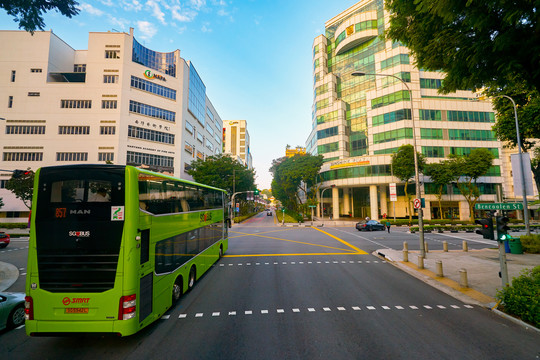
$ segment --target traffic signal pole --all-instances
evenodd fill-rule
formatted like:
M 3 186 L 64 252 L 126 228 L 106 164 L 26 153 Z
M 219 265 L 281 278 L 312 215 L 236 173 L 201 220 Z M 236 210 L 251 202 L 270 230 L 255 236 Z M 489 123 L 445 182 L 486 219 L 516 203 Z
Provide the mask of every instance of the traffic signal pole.
M 496 218 L 497 238 L 499 251 L 500 271 L 500 276 L 502 280 L 502 284 L 503 288 L 507 287 L 509 284 L 507 265 L 506 254 L 505 250 L 504 241 L 508 241 L 509 237 L 507 232 L 510 228 L 506 225 L 509 222 L 509 218 L 505 216 L 497 216 Z

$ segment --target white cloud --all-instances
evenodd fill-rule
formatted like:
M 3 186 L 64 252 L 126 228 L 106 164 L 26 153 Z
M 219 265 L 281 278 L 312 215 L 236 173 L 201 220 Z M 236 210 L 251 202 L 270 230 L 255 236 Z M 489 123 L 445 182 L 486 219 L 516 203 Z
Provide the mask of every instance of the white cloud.
M 190 22 L 196 17 L 197 13 L 197 12 L 194 11 L 189 9 L 182 9 L 179 5 L 175 5 L 175 6 L 170 7 L 172 14 L 173 19 L 183 22 Z
M 146 6 L 150 7 L 152 10 L 154 17 L 158 19 L 161 23 L 165 25 L 166 24 L 165 21 L 164 17 L 165 15 L 161 10 L 159 4 L 155 1 L 150 0 L 146 2 Z
M 118 29 L 123 31 L 128 29 L 130 21 L 123 18 L 117 18 L 113 16 L 109 16 L 109 22 L 114 26 L 120 28 Z
M 108 6 L 110 7 L 114 5 L 114 2 L 111 0 L 100 0 L 100 1 L 103 5 Z
M 141 34 L 140 38 L 144 40 L 148 40 L 152 38 L 157 32 L 157 30 L 155 26 L 151 23 L 147 21 L 137 21 L 136 24 L 137 29 Z
M 201 31 L 204 33 L 208 33 L 212 32 L 212 30 L 210 26 L 210 23 L 208 22 L 204 22 L 201 28 Z
M 90 14 L 92 15 L 101 16 L 105 13 L 103 11 L 96 8 L 89 4 L 85 3 L 81 3 L 79 6 L 82 11 Z
M 192 0 L 190 1 L 192 5 L 195 10 L 199 10 L 206 5 L 206 1 L 204 0 Z
M 142 9 L 143 5 L 137 0 L 122 0 L 121 6 L 126 10 L 131 11 L 139 11 Z

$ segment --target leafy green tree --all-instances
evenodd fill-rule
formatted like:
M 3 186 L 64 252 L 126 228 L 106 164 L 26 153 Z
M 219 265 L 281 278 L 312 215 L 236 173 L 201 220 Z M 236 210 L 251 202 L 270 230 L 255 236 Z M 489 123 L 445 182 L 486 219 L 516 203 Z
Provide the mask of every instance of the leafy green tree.
M 447 185 L 455 181 L 459 178 L 459 175 L 456 175 L 456 170 L 453 162 L 448 160 L 437 163 L 427 164 L 425 165 L 424 174 L 430 177 L 433 184 L 437 187 L 437 191 L 436 195 L 439 204 L 439 208 L 440 218 L 443 219 L 444 217 L 442 210 L 442 197 L 445 189 Z
M 80 4 L 76 1 L 70 0 L 0 0 L 0 7 L 6 10 L 7 14 L 14 17 L 14 21 L 19 23 L 19 27 L 33 34 L 36 29 L 44 30 L 45 24 L 43 18 L 42 13 L 52 10 L 58 11 L 63 15 L 69 18 L 79 13 L 80 9 L 76 7 Z
M 191 169 L 187 171 L 194 179 L 197 182 L 226 190 L 232 195 L 234 187 L 235 192 L 252 191 L 256 188 L 255 181 L 255 170 L 249 169 L 241 163 L 226 155 L 220 154 L 208 157 L 204 160 L 198 159 L 191 163 Z
M 390 26 L 386 34 L 387 38 L 401 42 L 410 49 L 416 60 L 419 68 L 435 71 L 442 70 L 445 74 L 442 91 L 450 92 L 460 89 L 476 89 L 484 87 L 503 87 L 511 81 L 511 74 L 520 74 L 529 87 L 540 91 L 540 73 L 538 69 L 540 49 L 540 29 L 537 2 L 521 0 L 513 1 L 495 0 L 485 1 L 437 0 L 386 0 L 386 9 L 391 13 Z
M 450 159 L 456 172 L 460 176 L 457 181 L 457 185 L 460 192 L 468 202 L 470 213 L 470 218 L 474 223 L 474 207 L 476 203 L 481 195 L 479 188 L 476 184 L 479 177 L 486 175 L 492 165 L 494 155 L 488 150 L 484 148 L 471 150 L 470 154 L 462 156 L 454 156 Z
M 409 183 L 415 176 L 414 153 L 413 145 L 407 144 L 399 147 L 399 149 L 392 156 L 392 163 L 393 173 L 400 181 L 405 182 L 404 192 L 407 200 L 407 204 L 409 215 L 409 221 L 412 221 L 412 208 L 411 206 L 412 194 L 409 194 L 408 189 Z M 425 159 L 423 155 L 417 152 L 418 164 L 419 173 L 423 171 L 425 164 Z
M 34 172 L 28 168 L 27 174 L 23 174 L 17 177 L 13 177 L 7 181 L 5 188 L 10 191 L 14 193 L 16 197 L 22 200 L 25 206 L 29 209 L 31 208 L 31 204 L 33 192 L 34 178 Z
M 274 176 L 272 183 L 272 193 L 287 209 L 295 211 L 305 211 L 302 199 L 299 195 L 299 190 L 306 195 L 307 203 L 312 204 L 316 204 L 317 185 L 317 177 L 323 162 L 323 156 L 315 156 L 308 154 L 302 155 L 298 154 L 292 157 L 274 160 L 270 169 Z
M 503 142 L 505 147 L 512 148 L 517 147 L 517 135 L 515 123 L 515 114 L 512 102 L 506 98 L 496 96 L 505 95 L 510 96 L 516 103 L 521 142 L 521 151 L 528 152 L 535 146 L 536 139 L 540 138 L 540 91 L 527 89 L 525 83 L 522 81 L 514 84 L 503 89 L 487 89 L 483 91 L 483 94 L 491 98 L 497 114 L 496 122 L 493 128 L 499 140 Z M 540 189 L 540 164 L 539 157 L 540 153 L 535 149 L 531 155 L 531 167 L 537 187 Z

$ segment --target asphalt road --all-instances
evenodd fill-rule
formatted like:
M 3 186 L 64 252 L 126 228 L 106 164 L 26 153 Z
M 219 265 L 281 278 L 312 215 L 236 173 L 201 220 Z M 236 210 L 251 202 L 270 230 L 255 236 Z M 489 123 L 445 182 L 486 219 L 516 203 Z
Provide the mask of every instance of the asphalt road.
M 98 358 L 119 359 L 439 359 L 538 359 L 540 355 L 540 336 L 500 317 L 485 309 L 463 303 L 430 287 L 369 253 L 384 247 L 401 248 L 404 240 L 412 250 L 419 237 L 402 231 L 361 233 L 349 228 L 284 228 L 274 226 L 273 218 L 262 214 L 243 224 L 235 225 L 230 231 L 229 251 L 162 319 L 135 335 L 125 338 L 78 337 L 74 338 L 28 338 L 22 328 L 0 333 L 0 357 L 12 359 L 94 359 Z M 11 262 L 24 270 L 26 249 L 22 245 L 20 250 L 8 252 L 0 251 L 0 261 Z M 425 234 L 429 247 L 442 246 L 443 239 L 461 246 L 461 239 Z M 20 278 L 10 290 L 18 289 L 22 282 Z M 482 248 L 490 245 L 478 243 Z

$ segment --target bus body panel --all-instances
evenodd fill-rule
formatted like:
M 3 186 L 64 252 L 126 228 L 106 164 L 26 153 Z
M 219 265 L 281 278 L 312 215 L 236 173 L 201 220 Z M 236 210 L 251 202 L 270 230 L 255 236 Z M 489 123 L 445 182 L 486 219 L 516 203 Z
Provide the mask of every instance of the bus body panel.
M 57 209 L 45 210 L 39 205 L 48 205 L 41 193 L 52 199 L 61 193 L 59 186 L 51 180 L 45 187 L 40 181 L 42 168 L 37 170 L 34 186 L 26 293 L 32 297 L 34 320 L 26 320 L 26 331 L 28 335 L 78 333 L 114 333 L 124 336 L 133 334 L 161 317 L 172 304 L 172 287 L 179 275 L 183 280 L 183 292 L 187 291 L 188 274 L 192 266 L 196 266 L 198 279 L 218 259 L 220 246 L 226 251 L 228 246 L 223 208 L 171 214 L 155 214 L 148 212 L 141 199 L 155 207 L 155 203 L 139 194 L 141 178 L 149 177 L 164 184 L 174 183 L 187 189 L 200 189 L 199 193 L 219 190 L 180 180 L 128 166 L 116 166 L 108 167 L 101 166 L 71 166 L 46 168 L 44 178 L 58 170 L 61 178 L 64 170 L 82 171 L 90 167 L 89 175 L 97 175 L 91 171 L 124 171 L 124 185 L 118 184 L 118 189 L 108 189 L 111 200 L 119 199 L 120 191 L 124 193 L 122 219 L 113 221 L 114 210 L 120 208 L 119 204 L 92 204 L 89 196 L 98 191 L 90 179 L 78 179 L 76 175 L 69 175 L 63 186 L 68 183 L 68 193 L 82 198 L 81 202 L 51 203 L 51 207 L 62 208 L 59 219 Z M 135 295 L 136 316 L 128 320 L 118 320 L 122 296 Z M 118 253 L 114 276 L 114 286 L 110 285 L 111 260 L 101 264 L 99 256 L 114 256 L 111 244 L 118 245 Z M 87 215 L 101 213 L 101 218 L 110 216 L 110 223 L 104 222 L 89 230 L 83 226 L 96 226 Z M 106 241 L 105 246 L 85 240 L 101 230 L 106 232 L 100 240 Z M 97 274 L 108 273 L 102 276 L 105 282 L 92 282 L 92 277 L 84 275 L 86 270 Z M 174 252 L 174 246 L 185 246 L 187 251 L 182 254 Z M 111 226 L 118 228 L 119 222 L 122 226 L 121 233 L 106 230 Z M 79 284 L 75 275 L 90 278 Z M 74 272 L 69 277 L 62 270 Z M 56 217 L 50 215 L 52 210 L 56 212 Z M 96 291 L 83 291 L 85 287 Z M 71 257 L 76 261 L 65 261 Z M 39 281 L 44 277 L 48 282 Z M 66 291 L 69 287 L 76 291 Z M 47 278 L 47 271 L 52 275 Z

